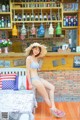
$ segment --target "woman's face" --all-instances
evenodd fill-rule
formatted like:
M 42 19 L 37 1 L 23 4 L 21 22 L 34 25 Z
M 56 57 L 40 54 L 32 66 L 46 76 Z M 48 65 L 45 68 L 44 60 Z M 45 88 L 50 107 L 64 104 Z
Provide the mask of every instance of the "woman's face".
M 36 47 L 32 49 L 33 51 L 33 55 L 35 55 L 35 56 L 40 53 L 40 51 L 39 47 Z

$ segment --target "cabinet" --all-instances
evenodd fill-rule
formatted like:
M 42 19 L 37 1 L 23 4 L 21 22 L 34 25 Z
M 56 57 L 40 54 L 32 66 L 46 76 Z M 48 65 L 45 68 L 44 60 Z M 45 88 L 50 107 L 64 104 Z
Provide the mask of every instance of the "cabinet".
M 12 29 L 12 19 L 10 18 L 12 18 L 11 5 L 11 1 L 0 1 L 0 30 L 4 30 L 9 29 L 7 30 Z
M 38 28 L 39 27 L 41 23 L 43 23 L 45 28 L 48 30 L 50 23 L 52 23 L 55 30 L 58 22 L 59 22 L 62 28 L 63 32 L 64 35 L 65 33 L 64 31 L 67 29 L 78 29 L 79 32 L 80 30 L 78 27 L 80 19 L 79 21 L 78 17 L 79 19 L 79 9 L 78 4 L 79 6 L 79 1 L 75 0 L 67 0 L 69 1 L 63 0 L 58 0 L 58 2 L 51 2 L 53 1 L 57 1 L 55 0 L 50 1 L 50 0 L 47 2 L 42 2 L 44 0 L 41 0 L 41 2 L 35 2 L 31 1 L 32 2 L 25 0 L 19 0 L 18 2 L 15 0 L 10 0 L 9 2 L 10 10 L 7 12 L 0 12 L 0 19 L 3 15 L 3 17 L 9 17 L 10 21 L 10 27 L 4 27 L 2 28 L 1 26 L 0 30 L 4 30 L 8 29 L 9 31 L 11 30 L 12 32 L 13 25 L 16 24 L 19 31 L 21 28 L 23 23 L 24 23 L 28 31 L 30 31 L 30 27 L 31 29 L 33 23 L 34 23 L 36 28 Z M 69 19 L 69 24 L 71 19 L 72 22 L 74 20 L 70 18 L 72 18 L 76 17 L 77 23 L 78 24 L 72 25 L 63 25 L 65 24 L 64 21 L 65 23 L 64 19 L 68 17 Z M 75 3 L 76 5 L 78 7 L 75 7 Z M 78 42 L 79 41 L 80 41 L 79 39 Z M 78 43 L 80 44 L 79 42 Z

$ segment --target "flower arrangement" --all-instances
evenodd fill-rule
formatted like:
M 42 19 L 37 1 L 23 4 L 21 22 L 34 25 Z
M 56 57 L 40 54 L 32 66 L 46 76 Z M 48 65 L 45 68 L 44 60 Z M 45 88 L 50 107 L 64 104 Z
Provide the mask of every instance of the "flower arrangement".
M 11 39 L 2 39 L 4 40 L 0 40 L 0 48 L 7 47 L 13 44 L 12 43 L 10 40 Z

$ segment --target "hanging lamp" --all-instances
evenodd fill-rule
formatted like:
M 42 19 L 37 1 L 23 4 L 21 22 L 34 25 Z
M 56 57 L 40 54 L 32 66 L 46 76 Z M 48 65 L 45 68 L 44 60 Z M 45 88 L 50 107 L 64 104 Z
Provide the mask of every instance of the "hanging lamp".
M 36 29 L 34 25 L 34 22 L 32 25 L 31 31 L 31 35 L 35 36 L 36 34 Z
M 12 30 L 12 34 L 13 36 L 17 36 L 18 34 L 18 30 L 15 23 L 14 24 Z M 15 15 L 15 9 L 14 11 L 14 17 Z
M 19 35 L 18 34 L 18 30 L 16 26 L 16 24 L 14 24 L 12 31 L 12 35 L 15 36 Z
M 21 35 L 26 35 L 27 30 L 26 29 L 24 22 L 21 29 Z
M 51 22 L 49 28 L 49 32 L 48 30 L 50 36 L 53 37 L 54 31 L 54 29 Z M 51 21 L 52 21 L 52 11 L 50 11 L 51 16 L 50 14 L 51 18 Z
M 60 25 L 60 22 L 58 22 L 56 29 L 56 36 L 59 37 L 60 37 L 60 36 L 62 33 L 62 29 Z M 59 8 L 58 10 L 58 21 L 59 19 Z
M 21 35 L 24 35 L 25 36 L 27 31 L 24 23 L 24 19 L 23 18 L 23 22 L 21 30 Z M 24 11 L 22 11 L 22 17 L 24 15 Z

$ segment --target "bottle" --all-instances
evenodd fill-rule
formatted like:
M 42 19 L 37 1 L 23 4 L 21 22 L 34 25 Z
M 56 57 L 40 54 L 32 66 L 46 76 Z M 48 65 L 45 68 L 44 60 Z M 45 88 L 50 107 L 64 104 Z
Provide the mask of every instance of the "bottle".
M 30 20 L 30 16 L 28 12 L 27 17 L 27 21 L 29 21 Z
M 48 20 L 51 20 L 51 17 L 49 13 L 48 16 Z
M 45 12 L 44 16 L 44 20 L 47 20 L 47 16 Z
M 5 26 L 4 18 L 2 16 L 1 23 L 1 27 L 4 28 Z
M 21 21 L 22 19 L 21 15 L 19 13 L 18 15 L 18 21 Z
M 62 35 L 62 31 L 59 21 L 56 28 L 56 36 L 59 37 L 60 37 L 61 33 Z
M 68 26 L 68 16 L 66 16 L 66 26 Z
M 16 13 L 14 16 L 14 21 L 17 21 L 18 19 L 18 15 Z
M 73 21 L 73 25 L 76 26 L 76 17 L 74 15 Z
M 42 16 L 40 12 L 39 16 L 40 22 L 42 20 Z
M 53 37 L 54 31 L 54 29 L 51 22 L 49 29 L 49 33 L 50 37 Z
M 71 26 L 73 26 L 74 25 L 73 20 L 73 15 L 71 18 Z
M 35 19 L 37 22 L 38 20 L 38 14 L 36 12 Z
M 5 21 L 4 25 L 5 23 L 5 28 L 9 27 L 8 26 L 7 19 L 6 17 L 4 23 Z
M 34 21 L 34 16 L 35 15 L 31 14 L 31 21 Z
M 3 2 L 2 7 L 2 12 L 6 12 L 6 9 L 5 2 Z
M 76 22 L 76 26 L 78 26 L 78 18 L 79 17 L 75 16 Z
M 12 27 L 11 26 L 11 24 L 9 16 L 7 20 L 8 28 Z
M 23 18 L 24 22 L 26 20 L 26 16 L 24 12 Z
M 0 29 L 2 27 L 1 20 L 0 18 Z
M 71 16 L 69 16 L 68 19 L 68 26 L 71 26 Z
M 6 11 L 9 12 L 10 11 L 10 7 L 8 3 L 6 6 Z
M 63 21 L 63 26 L 66 26 L 66 18 L 64 16 Z

